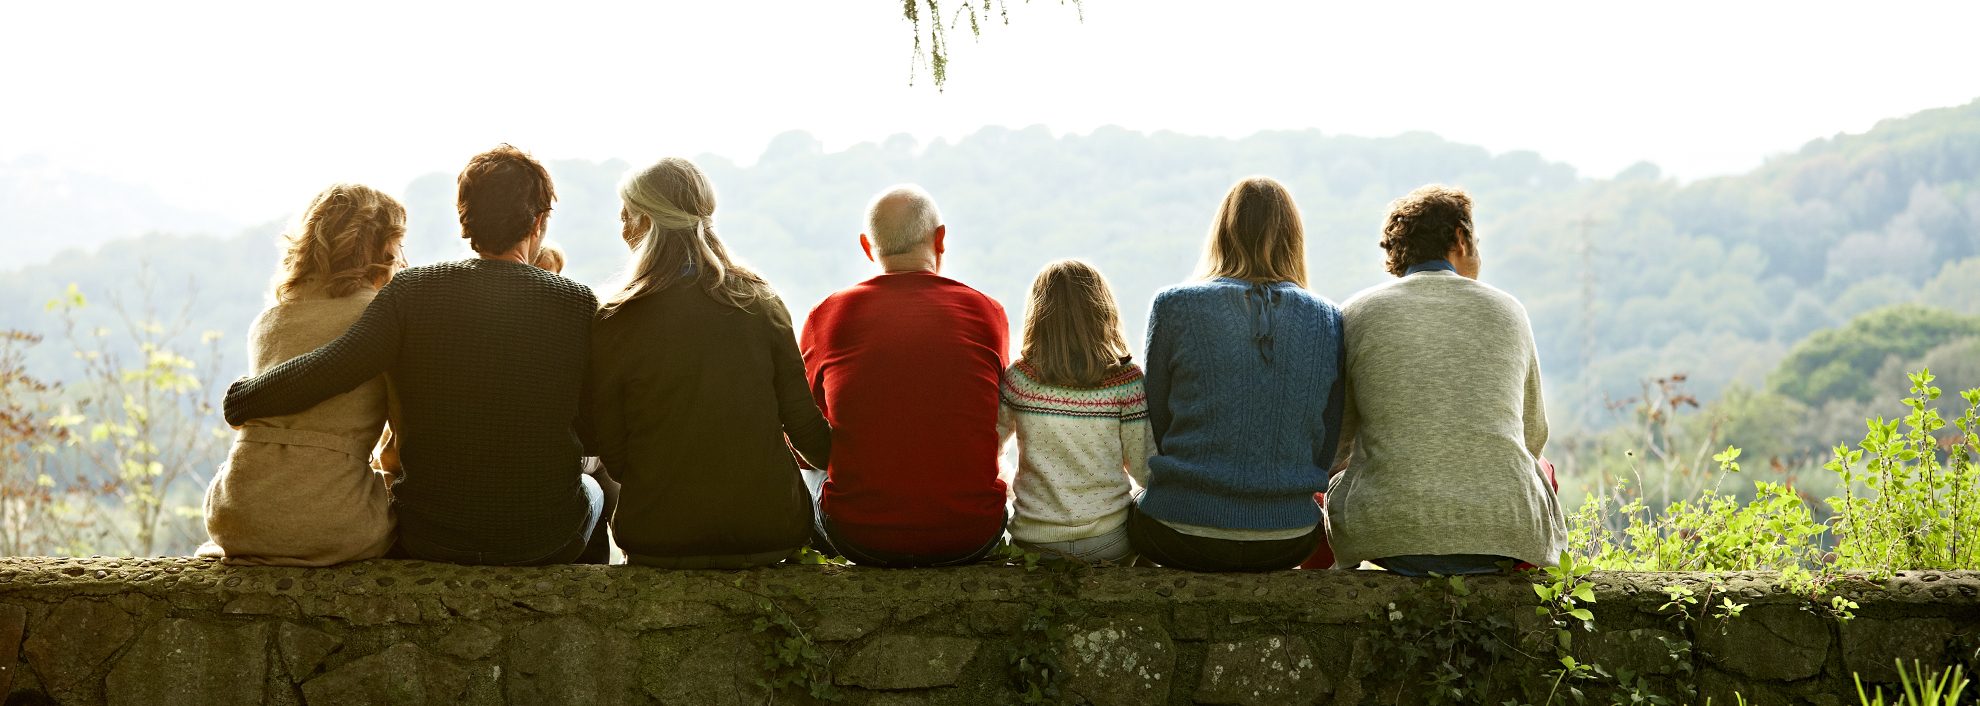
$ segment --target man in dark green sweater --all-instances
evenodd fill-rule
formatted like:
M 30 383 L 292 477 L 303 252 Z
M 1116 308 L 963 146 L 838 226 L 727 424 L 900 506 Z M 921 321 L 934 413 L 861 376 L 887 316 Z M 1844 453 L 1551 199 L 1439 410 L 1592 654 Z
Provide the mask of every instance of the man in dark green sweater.
M 529 265 L 541 243 L 554 192 L 546 170 L 526 154 L 506 144 L 474 157 L 458 179 L 458 209 L 464 235 L 479 257 L 409 269 L 395 275 L 346 334 L 320 348 L 230 387 L 224 403 L 228 423 L 301 411 L 382 374 L 389 374 L 402 406 L 394 423 L 403 469 L 393 487 L 401 554 L 420 559 L 469 564 L 526 565 L 605 561 L 605 501 L 599 482 L 581 471 L 581 445 L 574 432 L 597 297 L 584 285 Z

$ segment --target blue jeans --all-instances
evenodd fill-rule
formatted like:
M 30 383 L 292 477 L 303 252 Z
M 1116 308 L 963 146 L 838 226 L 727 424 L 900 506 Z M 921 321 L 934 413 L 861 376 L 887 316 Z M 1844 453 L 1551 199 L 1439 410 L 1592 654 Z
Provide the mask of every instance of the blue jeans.
M 1055 555 L 1090 563 L 1106 562 L 1123 564 L 1136 557 L 1128 537 L 1128 525 L 1124 523 L 1114 529 L 1096 536 L 1064 541 L 1036 543 L 1017 541 L 1012 542 L 1022 549 L 1039 553 Z
M 587 512 L 578 532 L 557 549 L 545 554 L 539 551 L 522 554 L 513 550 L 481 551 L 460 550 L 442 546 L 415 536 L 401 535 L 396 550 L 413 559 L 468 565 L 507 566 L 536 566 L 578 563 L 605 564 L 609 556 L 605 512 L 605 494 L 598 480 L 589 475 L 580 474 L 580 485 L 587 498 Z
M 1502 564 L 1518 563 L 1515 559 L 1496 555 L 1457 554 L 1453 555 L 1406 555 L 1376 559 L 1371 562 L 1391 572 L 1408 577 L 1425 577 L 1434 574 L 1445 576 L 1472 575 L 1499 573 L 1504 570 Z
M 823 554 L 840 556 L 857 564 L 893 568 L 940 567 L 964 565 L 984 561 L 1003 541 L 1004 534 L 1002 529 L 981 547 L 964 555 L 928 555 L 891 552 L 862 548 L 839 537 L 831 529 L 831 524 L 822 507 L 822 486 L 827 477 L 826 472 L 807 469 L 800 469 L 812 497 L 814 526 L 813 548 Z

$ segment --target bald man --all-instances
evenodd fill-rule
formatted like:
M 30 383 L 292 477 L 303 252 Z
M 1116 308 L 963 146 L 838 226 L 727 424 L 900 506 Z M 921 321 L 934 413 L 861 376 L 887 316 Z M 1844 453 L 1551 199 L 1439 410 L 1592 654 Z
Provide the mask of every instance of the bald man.
M 1000 375 L 1007 364 L 1008 326 L 1004 309 L 987 295 L 940 275 L 947 232 L 933 198 L 917 186 L 903 185 L 885 190 L 871 202 L 859 243 L 865 255 L 882 273 L 828 297 L 809 314 L 800 343 L 814 400 L 834 429 L 834 444 L 826 473 L 810 475 L 816 501 L 817 549 L 861 564 L 898 567 L 955 565 L 983 560 L 1002 539 L 1006 522 L 1005 485 L 998 477 L 997 413 Z

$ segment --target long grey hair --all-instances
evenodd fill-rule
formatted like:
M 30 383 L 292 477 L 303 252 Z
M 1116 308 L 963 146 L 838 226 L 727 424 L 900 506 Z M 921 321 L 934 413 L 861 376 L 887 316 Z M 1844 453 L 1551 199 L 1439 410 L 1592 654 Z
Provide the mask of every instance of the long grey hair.
M 688 159 L 668 157 L 646 168 L 630 171 L 619 184 L 626 226 L 625 237 L 635 250 L 623 286 L 602 305 L 602 315 L 608 317 L 629 302 L 681 283 L 693 283 L 717 301 L 744 310 L 775 295 L 763 277 L 733 262 L 711 225 L 716 202 L 713 188 L 703 172 Z

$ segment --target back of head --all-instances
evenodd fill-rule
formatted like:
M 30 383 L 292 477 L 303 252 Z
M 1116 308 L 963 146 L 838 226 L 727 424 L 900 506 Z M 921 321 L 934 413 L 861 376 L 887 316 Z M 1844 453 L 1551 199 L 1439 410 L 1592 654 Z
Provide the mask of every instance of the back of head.
M 330 297 L 343 297 L 385 281 L 399 265 L 398 246 L 405 233 L 406 210 L 396 199 L 368 186 L 337 183 L 325 189 L 315 197 L 286 237 L 286 245 L 281 263 L 282 271 L 275 289 L 277 302 L 295 301 L 314 289 Z
M 887 188 L 869 204 L 867 216 L 867 233 L 871 237 L 876 256 L 890 256 L 911 253 L 930 244 L 937 228 L 943 225 L 940 213 L 932 196 L 918 185 L 905 184 Z
M 531 264 L 536 267 L 554 273 L 561 274 L 566 265 L 566 256 L 562 248 L 553 243 L 545 242 L 539 248 Z
M 715 191 L 703 172 L 687 158 L 670 157 L 626 174 L 619 186 L 628 242 L 635 250 L 623 287 L 602 306 L 607 317 L 626 303 L 681 282 L 694 282 L 719 302 L 744 309 L 773 294 L 765 280 L 733 262 L 711 224 L 716 205 Z
M 1021 355 L 1045 383 L 1066 386 L 1095 385 L 1116 372 L 1128 361 L 1129 352 L 1117 303 L 1103 274 L 1085 262 L 1069 259 L 1048 263 L 1034 280 L 1027 308 Z
M 463 237 L 470 241 L 475 251 L 486 254 L 505 253 L 532 235 L 538 221 L 548 213 L 555 198 L 554 189 L 547 170 L 529 155 L 510 145 L 504 144 L 473 157 L 458 177 L 457 207 Z
M 1381 246 L 1386 253 L 1385 269 L 1393 275 L 1402 277 L 1410 267 L 1427 261 L 1445 259 L 1458 241 L 1460 231 L 1468 242 L 1474 235 L 1471 216 L 1472 200 L 1463 189 L 1432 183 L 1418 188 L 1391 203 L 1382 232 Z
M 1289 281 L 1303 287 L 1307 285 L 1303 227 L 1297 207 L 1287 189 L 1277 181 L 1266 177 L 1250 177 L 1233 186 L 1220 206 L 1202 268 L 1205 277 L 1227 277 L 1258 283 Z

